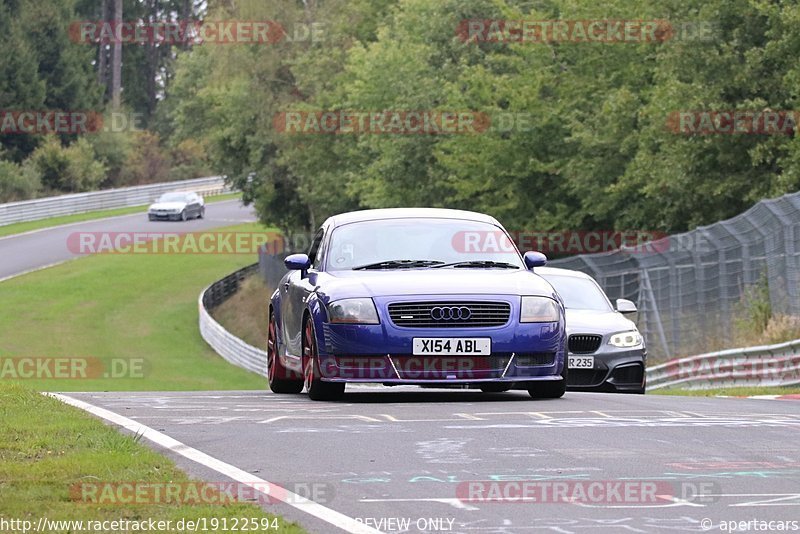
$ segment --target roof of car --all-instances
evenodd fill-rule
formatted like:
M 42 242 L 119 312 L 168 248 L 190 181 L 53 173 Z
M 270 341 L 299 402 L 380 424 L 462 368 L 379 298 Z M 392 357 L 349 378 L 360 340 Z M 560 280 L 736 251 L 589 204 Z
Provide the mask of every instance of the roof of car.
M 580 271 L 574 270 L 550 267 L 538 267 L 534 269 L 536 274 L 547 276 L 547 275 L 560 276 L 569 276 L 577 278 L 591 279 L 593 278 L 589 275 Z
M 329 218 L 326 223 L 336 226 L 350 223 L 386 219 L 415 218 L 429 218 L 458 219 L 499 224 L 494 217 L 476 212 L 461 210 L 434 208 L 387 208 L 385 209 L 373 209 L 349 212 L 336 215 Z

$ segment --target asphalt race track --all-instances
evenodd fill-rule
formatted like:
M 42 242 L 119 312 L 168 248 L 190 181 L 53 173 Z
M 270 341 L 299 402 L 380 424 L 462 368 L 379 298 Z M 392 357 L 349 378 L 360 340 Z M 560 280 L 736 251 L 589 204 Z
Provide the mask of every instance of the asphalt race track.
M 0 280 L 31 270 L 73 259 L 80 256 L 70 251 L 67 242 L 70 235 L 77 232 L 192 232 L 227 226 L 257 220 L 251 207 L 243 207 L 238 199 L 207 204 L 205 218 L 191 220 L 184 222 L 148 221 L 144 207 L 141 213 L 77 223 L 39 230 L 0 238 Z
M 483 394 L 479 392 L 355 386 L 340 403 L 312 402 L 304 395 L 279 396 L 262 391 L 167 393 L 90 393 L 69 395 L 137 421 L 244 471 L 315 500 L 325 506 L 385 532 L 456 532 L 477 534 L 547 532 L 569 533 L 620 532 L 720 532 L 719 521 L 800 520 L 800 404 L 796 401 L 568 393 L 563 399 L 534 401 L 525 393 Z M 572 497 L 577 488 L 589 489 L 592 482 L 624 488 L 618 494 L 606 488 L 602 502 L 546 502 L 520 501 L 516 481 L 552 488 L 560 481 Z M 314 533 L 341 531 L 284 503 L 264 507 L 300 523 Z M 184 458 L 174 456 L 179 465 L 193 475 L 218 483 L 229 479 Z M 491 481 L 482 487 L 495 489 L 494 502 L 474 500 L 466 488 L 469 481 Z
M 559 400 L 531 400 L 526 393 L 485 394 L 468 391 L 349 386 L 342 403 L 311 402 L 305 395 L 276 396 L 266 391 L 212 392 L 81 393 L 69 396 L 134 420 L 255 477 L 267 480 L 381 532 L 521 533 L 720 532 L 720 521 L 786 520 L 800 522 L 800 401 L 764 400 L 572 393 Z M 76 257 L 66 248 L 67 237 L 74 232 L 197 231 L 254 220 L 252 210 L 235 201 L 208 204 L 206 218 L 185 223 L 149 222 L 143 213 L 42 230 L 0 239 L 0 279 Z M 296 521 L 314 533 L 345 531 L 289 502 L 264 505 L 265 509 Z M 172 452 L 167 453 L 188 473 L 207 481 L 230 481 L 217 471 Z

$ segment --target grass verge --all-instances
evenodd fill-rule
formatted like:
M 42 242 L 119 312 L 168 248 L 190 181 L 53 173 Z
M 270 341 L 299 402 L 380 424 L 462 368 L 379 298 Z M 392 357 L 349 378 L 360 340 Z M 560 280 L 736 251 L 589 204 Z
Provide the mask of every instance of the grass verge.
M 800 394 L 800 386 L 789 386 L 787 387 L 745 387 L 719 388 L 703 390 L 671 389 L 661 389 L 648 391 L 648 393 L 664 395 L 691 396 L 703 396 L 707 397 L 718 396 L 740 396 L 744 397 L 758 395 L 788 395 Z
M 123 434 L 78 410 L 46 397 L 26 387 L 0 382 L 0 468 L 0 519 L 30 520 L 35 527 L 39 519 L 81 521 L 147 520 L 164 521 L 197 520 L 202 518 L 232 521 L 245 518 L 256 518 L 277 525 L 277 529 L 260 529 L 261 532 L 277 532 L 287 534 L 304 534 L 304 530 L 297 525 L 267 514 L 256 505 L 241 503 L 199 505 L 161 502 L 154 504 L 90 504 L 73 500 L 77 495 L 69 491 L 72 486 L 83 483 L 134 482 L 141 484 L 183 483 L 190 480 L 170 460 L 138 443 L 135 438 Z M 96 530 L 61 527 L 51 524 L 44 531 L 54 533 Z M 211 532 L 224 532 L 222 527 Z M 179 531 L 174 527 L 166 531 Z
M 0 314 L 0 384 L 23 377 L 22 359 L 45 358 L 76 358 L 89 363 L 84 372 L 67 373 L 67 377 L 59 378 L 37 370 L 25 383 L 37 389 L 54 391 L 139 390 L 198 390 L 263 389 L 264 379 L 230 364 L 217 355 L 201 338 L 198 328 L 197 298 L 203 288 L 224 276 L 256 260 L 250 255 L 194 254 L 101 254 L 79 259 L 59 266 L 12 279 L 0 284 L 0 300 L 6 313 Z M 246 224 L 225 228 L 231 231 L 265 231 L 259 224 Z
M 268 331 L 268 305 L 271 292 L 264 283 L 260 275 L 256 274 L 247 278 L 241 285 L 237 293 L 212 311 L 212 316 L 229 331 L 252 346 L 265 348 Z
M 16 223 L 0 226 L 0 237 L 8 236 L 35 230 L 73 223 L 144 212 L 148 205 L 142 205 L 136 206 L 103 210 L 84 213 Z M 211 203 L 239 198 L 242 193 L 231 193 L 208 197 L 205 199 L 207 203 Z

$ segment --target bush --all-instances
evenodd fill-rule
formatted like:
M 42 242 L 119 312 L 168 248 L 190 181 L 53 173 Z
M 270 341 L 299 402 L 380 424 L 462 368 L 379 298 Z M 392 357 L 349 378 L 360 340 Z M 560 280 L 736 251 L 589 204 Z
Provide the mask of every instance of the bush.
M 35 167 L 29 163 L 21 165 L 13 162 L 5 161 L 0 161 L 0 203 L 19 201 L 34 198 L 37 194 L 41 187 L 41 178 Z
M 122 172 L 131 156 L 133 140 L 132 135 L 127 132 L 107 132 L 101 131 L 86 137 L 94 150 L 95 158 L 106 167 L 107 171 L 106 176 L 101 185 L 102 188 L 108 188 L 124 186 Z
M 138 185 L 168 181 L 171 163 L 169 155 L 164 152 L 160 145 L 159 135 L 146 131 L 138 131 L 133 134 L 131 142 L 131 149 L 126 162 L 120 174 L 120 180 L 123 185 Z
M 184 180 L 214 175 L 214 173 L 210 166 L 207 156 L 209 152 L 206 146 L 195 140 L 191 139 L 187 139 L 180 142 L 172 151 L 172 160 L 173 166 L 170 172 L 170 180 Z
M 56 137 L 51 137 L 36 149 L 29 159 L 31 163 L 40 174 L 42 183 L 45 188 L 57 192 L 80 192 L 96 189 L 105 177 L 106 169 L 103 164 L 95 160 L 95 153 L 90 143 L 83 137 L 67 147 L 63 147 Z

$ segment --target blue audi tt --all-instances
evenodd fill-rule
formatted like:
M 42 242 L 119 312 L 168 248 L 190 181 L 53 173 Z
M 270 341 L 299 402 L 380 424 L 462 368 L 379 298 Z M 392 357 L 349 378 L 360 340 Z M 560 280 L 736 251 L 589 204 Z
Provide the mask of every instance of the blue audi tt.
M 567 381 L 565 319 L 564 306 L 554 288 L 534 271 L 547 262 L 545 256 L 535 251 L 521 255 L 501 225 L 493 217 L 468 211 L 417 208 L 367 210 L 336 215 L 326 220 L 316 233 L 308 254 L 294 254 L 284 259 L 288 271 L 270 298 L 267 370 L 270 389 L 276 393 L 300 393 L 305 387 L 312 400 L 335 400 L 343 395 L 346 383 L 410 384 L 434 387 L 478 388 L 488 393 L 522 388 L 535 398 L 558 398 L 564 394 Z

